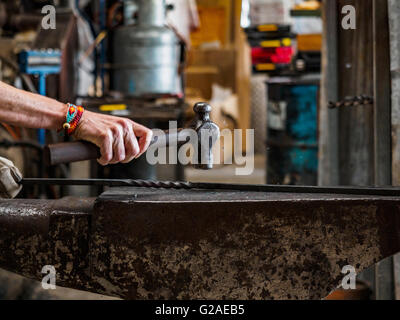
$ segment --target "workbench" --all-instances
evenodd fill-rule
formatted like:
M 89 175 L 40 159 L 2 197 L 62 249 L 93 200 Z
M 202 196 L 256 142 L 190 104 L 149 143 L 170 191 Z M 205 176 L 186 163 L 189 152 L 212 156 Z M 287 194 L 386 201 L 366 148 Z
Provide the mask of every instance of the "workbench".
M 359 272 L 379 261 L 398 252 L 400 248 L 400 201 L 399 197 L 381 196 L 276 193 L 236 191 L 185 190 L 121 187 L 108 189 L 97 198 L 66 198 L 58 200 L 0 200 L 0 267 L 40 281 L 44 276 L 41 272 L 43 265 L 53 265 L 57 272 L 57 285 L 129 299 L 322 299 L 339 286 L 344 276 L 341 272 L 344 266 L 351 265 Z

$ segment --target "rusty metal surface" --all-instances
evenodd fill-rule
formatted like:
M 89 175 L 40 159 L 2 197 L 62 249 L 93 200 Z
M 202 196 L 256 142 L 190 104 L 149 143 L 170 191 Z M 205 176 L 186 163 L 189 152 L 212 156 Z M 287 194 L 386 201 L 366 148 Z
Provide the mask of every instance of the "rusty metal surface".
M 337 287 L 344 275 L 340 272 L 345 265 L 353 265 L 358 272 L 400 250 L 400 199 L 392 197 L 346 195 L 301 194 L 225 191 L 179 190 L 161 190 L 126 187 L 110 189 L 98 198 L 93 206 L 93 200 L 66 199 L 57 201 L 27 200 L 0 201 L 0 267 L 31 278 L 42 279 L 41 268 L 45 265 L 55 265 L 57 272 L 57 285 L 75 288 L 130 299 L 321 299 Z
M 94 199 L 86 199 L 66 198 L 61 200 L 10 200 L 0 201 L 0 267 L 32 279 L 41 279 L 45 276 L 40 272 L 45 265 L 53 265 L 57 271 L 57 284 L 87 290 L 89 261 L 89 232 L 90 214 L 93 207 Z
M 398 251 L 400 247 L 400 231 L 399 199 L 378 197 L 304 194 L 303 195 L 220 191 L 216 192 L 167 190 L 147 190 L 131 188 L 115 188 L 105 193 L 96 201 L 93 225 L 92 251 L 93 256 L 92 275 L 96 282 L 102 283 L 103 293 L 134 299 L 206 299 L 321 299 L 337 287 L 344 275 L 340 272 L 345 265 L 352 265 L 359 271 Z

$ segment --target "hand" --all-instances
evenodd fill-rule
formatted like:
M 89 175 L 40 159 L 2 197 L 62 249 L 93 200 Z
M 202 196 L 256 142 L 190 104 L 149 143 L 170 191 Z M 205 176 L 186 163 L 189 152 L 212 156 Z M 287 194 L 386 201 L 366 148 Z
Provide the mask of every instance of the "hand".
M 115 117 L 102 114 L 85 111 L 73 136 L 77 139 L 92 142 L 100 148 L 101 156 L 98 162 L 102 165 L 121 163 L 127 163 L 141 156 L 149 147 L 153 134 L 151 130 L 126 118 Z

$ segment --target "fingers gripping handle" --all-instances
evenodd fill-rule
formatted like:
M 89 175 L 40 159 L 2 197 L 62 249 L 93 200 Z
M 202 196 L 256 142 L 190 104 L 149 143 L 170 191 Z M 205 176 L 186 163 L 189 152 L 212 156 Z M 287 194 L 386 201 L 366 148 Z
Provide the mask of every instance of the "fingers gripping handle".
M 100 148 L 92 143 L 84 141 L 76 141 L 74 142 L 70 142 L 54 144 L 46 146 L 44 151 L 44 155 L 45 163 L 50 166 L 81 161 L 92 160 L 98 159 L 101 157 Z M 170 141 L 178 141 L 179 145 L 180 135 L 180 130 L 175 133 L 166 133 L 166 135 L 156 136 L 158 135 L 154 135 L 150 145 L 168 146 Z
M 95 145 L 91 143 L 83 141 L 79 141 L 75 142 L 61 143 L 47 146 L 44 151 L 45 161 L 47 165 L 55 165 L 80 161 L 99 159 L 101 156 L 100 149 Z M 178 146 L 187 143 L 189 135 L 186 129 L 179 129 L 174 132 L 165 132 L 165 135 L 154 135 L 150 145 L 163 147 L 168 146 L 171 141 L 177 141 Z M 219 131 L 218 127 L 210 121 L 211 106 L 205 103 L 197 103 L 193 108 L 196 115 L 196 119 L 192 128 L 197 131 L 203 127 L 212 124 L 215 132 Z

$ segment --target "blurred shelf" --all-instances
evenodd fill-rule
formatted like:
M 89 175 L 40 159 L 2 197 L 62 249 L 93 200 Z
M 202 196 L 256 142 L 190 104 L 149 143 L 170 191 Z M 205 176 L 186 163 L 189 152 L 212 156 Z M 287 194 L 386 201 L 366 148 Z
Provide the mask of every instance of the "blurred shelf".
M 321 10 L 319 9 L 317 10 L 291 10 L 290 13 L 292 17 L 321 17 Z

